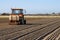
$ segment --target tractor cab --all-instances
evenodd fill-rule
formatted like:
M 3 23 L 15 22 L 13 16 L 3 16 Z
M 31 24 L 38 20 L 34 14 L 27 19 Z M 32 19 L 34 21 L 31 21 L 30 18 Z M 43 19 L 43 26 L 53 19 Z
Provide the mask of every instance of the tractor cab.
M 23 9 L 12 9 L 12 15 L 19 15 L 19 17 L 23 17 L 24 16 L 23 13 Z
M 12 9 L 12 14 L 23 14 L 23 9 Z

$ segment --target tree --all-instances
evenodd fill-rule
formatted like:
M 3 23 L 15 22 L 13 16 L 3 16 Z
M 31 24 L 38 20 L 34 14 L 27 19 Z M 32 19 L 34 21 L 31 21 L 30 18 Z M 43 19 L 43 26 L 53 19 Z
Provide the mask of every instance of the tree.
M 7 13 L 3 13 L 0 15 L 10 15 Z

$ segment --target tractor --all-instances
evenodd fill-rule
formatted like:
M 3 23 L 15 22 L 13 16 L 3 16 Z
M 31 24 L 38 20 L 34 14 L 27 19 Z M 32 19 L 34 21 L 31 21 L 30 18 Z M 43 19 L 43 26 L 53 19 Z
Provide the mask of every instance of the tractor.
M 21 23 L 21 25 L 26 24 L 26 19 L 25 21 L 24 16 L 23 12 L 24 14 L 24 9 L 14 8 L 10 9 L 12 10 L 12 12 L 9 17 L 9 24 L 13 25 L 12 24 L 20 25 Z

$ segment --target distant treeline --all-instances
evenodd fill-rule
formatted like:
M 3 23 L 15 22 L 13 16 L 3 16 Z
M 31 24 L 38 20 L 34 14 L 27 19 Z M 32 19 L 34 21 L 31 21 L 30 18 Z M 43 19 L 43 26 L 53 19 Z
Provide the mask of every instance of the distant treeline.
M 30 16 L 56 16 L 60 15 L 60 13 L 51 13 L 53 14 L 46 13 L 44 14 L 40 13 L 42 14 L 39 13 L 37 14 L 25 14 L 23 15 Z M 10 15 L 10 13 L 3 13 L 1 14 L 0 15 Z
M 0 15 L 11 15 L 8 13 L 3 13 L 1 14 Z

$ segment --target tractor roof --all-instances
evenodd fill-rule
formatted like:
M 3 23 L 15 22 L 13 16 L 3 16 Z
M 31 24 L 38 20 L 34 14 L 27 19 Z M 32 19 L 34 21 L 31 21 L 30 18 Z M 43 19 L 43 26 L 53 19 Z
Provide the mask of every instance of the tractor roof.
M 22 8 L 10 8 L 13 10 L 22 10 Z

